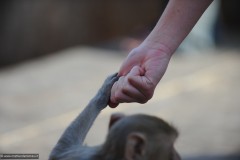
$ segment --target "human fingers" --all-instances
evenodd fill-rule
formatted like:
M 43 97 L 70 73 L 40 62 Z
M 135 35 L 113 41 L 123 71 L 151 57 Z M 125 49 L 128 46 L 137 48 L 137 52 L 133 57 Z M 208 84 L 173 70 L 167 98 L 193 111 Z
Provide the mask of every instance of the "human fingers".
M 134 87 L 135 88 L 137 88 L 139 92 L 143 95 L 144 95 L 145 99 L 148 100 L 152 98 L 154 92 L 155 86 L 147 77 L 143 76 L 139 77 L 129 77 L 128 82 L 129 80 L 130 85 Z
M 111 99 L 108 104 L 110 108 L 116 108 L 119 104 L 120 103 L 115 103 L 111 102 Z
M 114 83 L 111 89 L 111 91 L 110 98 L 108 103 L 109 107 L 114 108 L 116 108 L 119 104 L 115 99 L 115 94 L 119 87 L 119 82 L 123 81 L 122 80 L 122 77 L 119 77 L 118 81 Z
M 145 96 L 144 92 L 141 91 L 140 85 L 136 86 L 138 85 L 133 86 L 131 81 L 135 82 L 136 81 L 141 81 L 143 74 L 144 76 L 144 71 L 141 67 L 137 66 L 134 66 L 130 72 L 126 77 L 126 82 L 122 89 L 122 92 L 126 95 L 134 99 L 135 102 L 141 103 L 145 103 L 147 102 L 147 98 Z M 143 83 L 142 85 L 144 85 Z M 140 80 L 137 80 L 138 79 Z
M 141 69 L 139 66 L 135 66 L 130 72 L 127 76 L 122 76 L 114 85 L 112 89 L 111 96 L 111 103 L 112 101 L 111 106 L 114 106 L 112 103 L 126 103 L 135 102 L 142 103 L 146 103 L 148 99 L 145 97 L 143 93 L 139 91 L 139 90 L 129 83 L 129 78 L 132 77 L 136 78 L 140 78 L 142 73 Z
M 127 85 L 122 88 L 122 93 L 129 98 L 129 101 L 128 102 L 133 102 L 137 102 L 142 104 L 147 102 L 148 99 L 145 96 L 139 89 L 134 87 L 134 86 L 129 83 L 129 80 L 127 76 L 126 78 L 128 81 Z M 121 101 L 126 101 L 127 102 L 125 99 L 124 99 Z M 139 77 L 134 77 L 137 78 Z M 131 101 L 130 100 L 131 97 Z
M 133 98 L 124 93 L 127 89 L 131 88 L 132 89 L 131 87 L 127 81 L 126 77 L 122 76 L 123 77 L 120 77 L 118 81 L 114 84 L 111 91 L 111 95 L 110 100 L 112 105 L 120 103 L 128 102 L 132 102 L 133 100 Z

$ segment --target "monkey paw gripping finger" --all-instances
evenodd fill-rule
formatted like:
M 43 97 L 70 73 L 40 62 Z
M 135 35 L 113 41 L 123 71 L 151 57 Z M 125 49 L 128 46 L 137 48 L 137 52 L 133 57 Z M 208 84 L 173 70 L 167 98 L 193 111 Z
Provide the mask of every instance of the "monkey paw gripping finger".
M 116 73 L 114 74 L 113 74 L 107 77 L 102 86 L 100 90 L 102 93 L 102 94 L 106 94 L 104 95 L 108 94 L 106 93 L 111 94 L 108 92 L 110 92 L 113 85 L 119 78 L 117 75 L 117 73 Z
M 97 106 L 103 108 L 107 106 L 110 96 L 111 93 L 111 89 L 113 85 L 119 78 L 117 73 L 116 73 L 112 75 L 107 78 L 104 82 L 102 86 L 95 97 L 95 99 L 97 102 Z

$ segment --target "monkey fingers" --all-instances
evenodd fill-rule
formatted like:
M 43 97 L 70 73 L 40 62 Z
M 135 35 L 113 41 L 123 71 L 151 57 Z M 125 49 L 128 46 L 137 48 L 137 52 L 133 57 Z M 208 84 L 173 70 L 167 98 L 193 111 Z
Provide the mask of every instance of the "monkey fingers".
M 112 75 L 108 77 L 107 77 L 102 86 L 99 90 L 98 92 L 92 100 L 92 101 L 96 101 L 94 102 L 96 103 L 98 108 L 102 108 L 102 109 L 107 106 L 108 103 L 110 98 L 111 90 L 111 89 L 113 85 L 118 79 L 117 73 L 116 73 Z

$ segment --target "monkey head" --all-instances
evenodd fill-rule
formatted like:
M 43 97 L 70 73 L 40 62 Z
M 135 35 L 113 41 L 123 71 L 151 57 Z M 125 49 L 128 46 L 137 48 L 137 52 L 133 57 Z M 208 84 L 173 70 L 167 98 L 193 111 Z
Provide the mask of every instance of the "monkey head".
M 108 151 L 104 155 L 108 156 L 102 159 L 113 159 L 136 160 L 180 160 L 180 157 L 176 151 L 174 147 L 174 143 L 178 135 L 178 133 L 176 129 L 163 120 L 159 118 L 152 116 L 142 114 L 138 114 L 129 116 L 122 115 L 124 114 L 112 114 L 109 125 L 109 132 L 106 141 L 103 145 L 103 151 Z

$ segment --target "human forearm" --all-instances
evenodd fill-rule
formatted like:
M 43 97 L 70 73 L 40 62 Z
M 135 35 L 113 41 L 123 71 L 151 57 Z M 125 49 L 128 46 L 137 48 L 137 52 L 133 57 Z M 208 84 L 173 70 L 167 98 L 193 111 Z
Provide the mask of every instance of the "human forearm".
M 146 103 L 152 96 L 157 85 L 166 71 L 171 56 L 191 30 L 206 9 L 210 4 L 213 0 L 170 0 L 163 14 L 155 27 L 148 37 L 143 41 L 143 43 L 136 48 L 131 51 L 126 59 L 123 63 L 119 71 L 120 80 L 114 84 L 111 93 L 111 100 L 110 107 L 116 107 L 118 103 L 131 102 Z
M 143 43 L 143 45 L 149 48 L 158 50 L 162 52 L 162 51 L 171 55 L 173 54 L 180 44 L 188 34 L 194 26 L 203 13 L 210 4 L 211 4 L 212 0 L 170 0 L 163 14 L 153 30 Z

